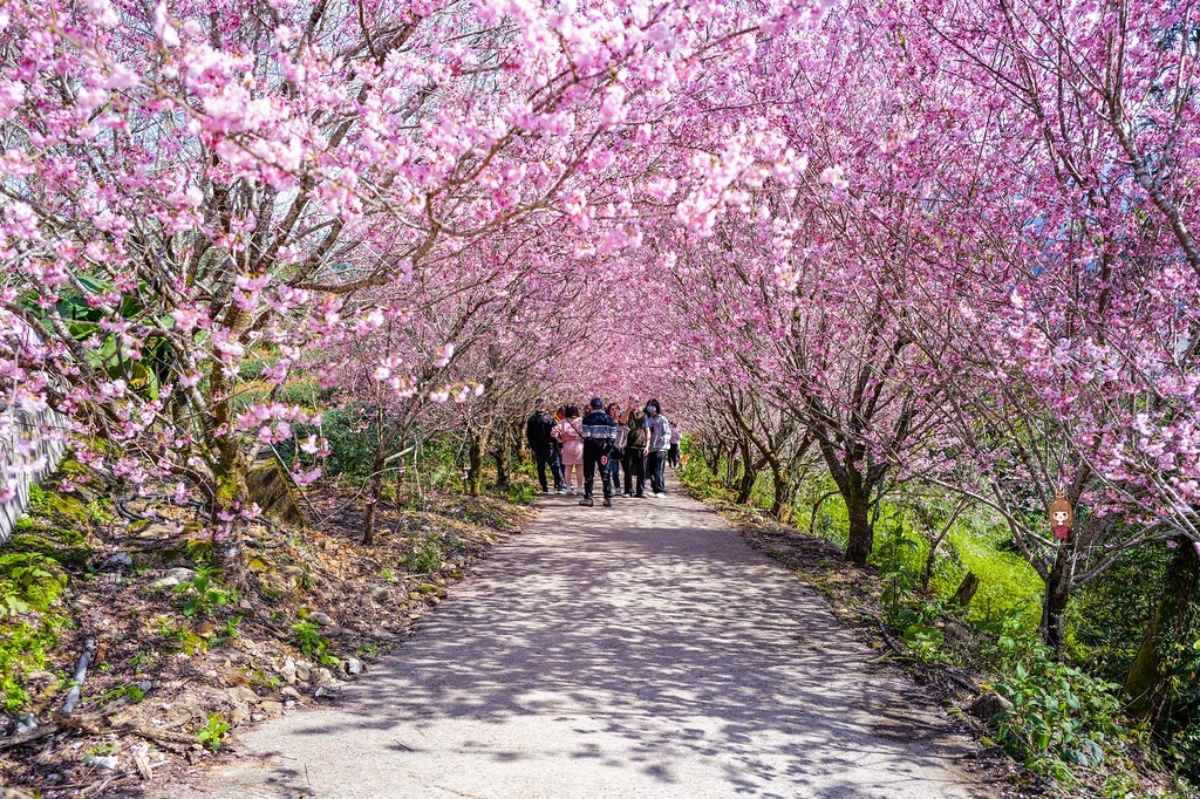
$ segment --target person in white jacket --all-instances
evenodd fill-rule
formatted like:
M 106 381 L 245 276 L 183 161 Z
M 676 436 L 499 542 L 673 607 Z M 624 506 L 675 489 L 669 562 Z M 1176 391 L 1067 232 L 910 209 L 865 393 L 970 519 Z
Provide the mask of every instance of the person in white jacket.
M 661 412 L 661 407 L 657 399 L 650 399 L 645 406 L 646 420 L 646 427 L 649 432 L 647 471 L 651 480 L 651 486 L 654 498 L 660 498 L 666 494 L 664 472 L 671 439 L 671 427 L 669 421 Z

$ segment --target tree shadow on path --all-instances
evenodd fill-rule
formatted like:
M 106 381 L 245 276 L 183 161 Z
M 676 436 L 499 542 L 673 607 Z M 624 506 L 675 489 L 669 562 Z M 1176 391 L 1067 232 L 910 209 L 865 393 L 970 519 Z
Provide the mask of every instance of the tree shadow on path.
M 246 750 L 256 757 L 215 775 L 209 790 L 218 795 L 240 796 L 697 797 L 970 797 L 996 795 L 962 767 L 972 748 L 902 675 L 866 663 L 873 656 L 838 624 L 824 603 L 781 567 L 750 549 L 712 513 L 692 500 L 620 501 L 615 509 L 583 508 L 553 497 L 528 532 L 499 549 L 424 622 L 418 634 L 347 692 L 338 706 L 292 716 L 247 735 Z

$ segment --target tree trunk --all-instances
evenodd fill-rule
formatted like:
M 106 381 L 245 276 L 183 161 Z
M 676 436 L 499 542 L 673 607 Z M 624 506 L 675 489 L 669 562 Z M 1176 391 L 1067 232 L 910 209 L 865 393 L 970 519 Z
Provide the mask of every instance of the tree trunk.
M 472 433 L 469 452 L 467 488 L 470 496 L 480 496 L 483 490 L 484 474 L 484 453 L 486 449 L 486 442 L 483 433 Z
M 956 605 L 960 608 L 965 610 L 968 606 L 979 588 L 980 582 L 977 576 L 968 571 L 958 588 L 952 601 Z
M 742 475 L 739 482 L 737 495 L 735 500 L 737 504 L 748 504 L 757 478 L 757 474 L 749 464 L 746 464 Z
M 1170 684 L 1170 665 L 1162 663 L 1163 645 L 1180 637 L 1194 621 L 1196 598 L 1200 591 L 1200 557 L 1189 539 L 1181 537 L 1177 541 L 1176 552 L 1164 576 L 1161 600 L 1151 618 L 1143 641 L 1123 685 L 1123 691 L 1131 698 L 1126 710 L 1131 716 L 1144 718 L 1157 713 L 1163 702 Z
M 241 513 L 248 505 L 248 493 L 244 460 L 235 442 L 230 442 L 228 448 L 223 447 L 217 476 L 218 484 L 215 501 L 211 509 L 210 522 L 212 526 L 213 564 L 221 574 L 222 580 L 235 589 L 242 590 L 247 586 L 244 551 L 244 538 L 245 522 Z
M 386 462 L 386 450 L 380 449 L 376 454 L 372 468 L 372 472 L 370 480 L 369 497 L 362 541 L 363 545 L 372 545 L 375 540 L 375 524 L 378 505 L 381 498 Z
M 496 463 L 497 475 L 496 487 L 500 489 L 508 489 L 510 481 L 506 465 L 506 456 L 503 446 L 492 450 L 491 454 Z
M 1042 618 L 1040 630 L 1044 641 L 1055 652 L 1060 650 L 1065 640 L 1066 611 L 1073 588 L 1075 538 L 1060 546 L 1053 565 L 1046 579 Z
M 790 522 L 792 514 L 792 506 L 789 501 L 790 487 L 790 476 L 785 468 L 773 468 L 772 472 L 774 487 L 772 505 L 770 514 L 781 523 L 786 524 Z
M 849 532 L 846 556 L 846 560 L 860 566 L 865 565 L 873 550 L 873 526 L 870 519 L 870 504 L 868 498 L 861 491 L 851 490 L 845 497 L 849 518 Z

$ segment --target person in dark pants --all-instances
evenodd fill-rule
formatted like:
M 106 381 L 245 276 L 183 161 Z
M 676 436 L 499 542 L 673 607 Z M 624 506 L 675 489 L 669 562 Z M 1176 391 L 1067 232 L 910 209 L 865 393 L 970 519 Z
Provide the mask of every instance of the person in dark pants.
M 661 413 L 661 407 L 656 399 L 651 399 L 646 406 L 646 425 L 649 435 L 647 467 L 651 481 L 654 498 L 660 498 L 666 495 L 664 473 L 670 441 L 671 429 L 668 420 Z
M 622 411 L 618 403 L 612 402 L 604 409 L 617 423 L 617 432 L 615 441 L 609 455 L 607 466 L 610 472 L 614 494 L 621 485 L 620 475 L 623 462 L 625 441 L 628 430 L 622 420 Z
M 667 459 L 670 466 L 673 470 L 678 470 L 681 462 L 681 451 L 680 447 L 681 435 L 681 431 L 677 424 L 671 424 L 671 430 L 670 441 Z
M 583 419 L 583 436 L 584 496 L 579 505 L 593 506 L 593 488 L 596 469 L 600 466 L 604 497 L 604 506 L 608 507 L 612 505 L 613 484 L 611 474 L 607 467 L 607 457 L 613 446 L 617 433 L 617 423 L 604 409 L 603 399 L 596 397 L 590 401 L 590 411 Z
M 527 441 L 534 456 L 537 469 L 539 484 L 543 493 L 548 493 L 549 490 L 545 467 L 550 466 L 556 490 L 562 489 L 562 477 L 560 472 L 555 466 L 554 442 L 551 436 L 554 420 L 546 411 L 542 400 L 535 402 L 535 412 L 527 419 L 526 432 Z
M 624 495 L 628 497 L 645 498 L 645 459 L 649 433 L 645 426 L 646 415 L 636 407 L 636 403 L 632 403 L 625 416 L 624 422 L 628 429 L 626 440 L 624 462 L 625 477 L 624 482 Z M 636 495 L 635 490 L 634 478 L 636 478 Z

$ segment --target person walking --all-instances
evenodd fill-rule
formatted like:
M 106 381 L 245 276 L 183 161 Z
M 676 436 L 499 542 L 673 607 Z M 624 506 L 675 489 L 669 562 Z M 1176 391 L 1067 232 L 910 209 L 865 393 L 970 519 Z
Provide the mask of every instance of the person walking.
M 526 439 L 534 456 L 541 492 L 547 494 L 549 490 L 546 470 L 549 465 L 552 474 L 556 491 L 562 488 L 562 474 L 555 464 L 555 442 L 551 434 L 555 424 L 553 417 L 547 412 L 543 400 L 538 400 L 535 404 L 535 409 L 532 415 L 528 418 L 526 426 Z
M 670 467 L 674 470 L 678 470 L 680 466 L 681 448 L 680 450 L 681 431 L 677 423 L 670 425 L 670 442 L 667 456 Z
M 603 504 L 609 508 L 612 504 L 613 483 L 611 473 L 608 468 L 608 456 L 616 439 L 617 429 L 616 421 L 605 411 L 602 398 L 594 397 L 590 402 L 590 412 L 582 419 L 583 434 L 584 496 L 579 505 L 593 506 L 593 491 L 595 472 L 599 466 L 602 482 L 604 499 Z
M 564 413 L 564 419 L 553 428 L 552 435 L 561 446 L 561 455 L 563 466 L 563 479 L 566 488 L 562 493 L 574 494 L 583 489 L 583 425 L 576 405 L 566 405 Z
M 622 420 L 622 410 L 619 403 L 614 402 L 609 404 L 605 411 L 616 423 L 616 436 L 612 449 L 608 455 L 608 464 L 614 493 L 616 493 L 621 484 L 621 467 L 628 430 Z
M 624 454 L 624 497 L 645 498 L 645 462 L 649 433 L 645 426 L 646 416 L 638 407 L 637 402 L 631 402 L 623 420 L 627 430 Z
M 650 399 L 645 406 L 646 418 L 645 424 L 649 434 L 647 470 L 649 474 L 654 498 L 660 498 L 666 495 L 665 484 L 665 465 L 670 444 L 671 430 L 669 422 L 661 413 L 661 407 L 656 399 Z
M 556 439 L 554 439 L 552 429 L 552 448 L 553 452 L 551 464 L 556 476 L 557 493 L 562 494 L 566 494 L 566 489 L 564 477 L 565 470 L 562 458 L 562 444 Z M 552 418 L 555 426 L 565 419 L 565 405 L 561 405 L 556 410 Z

